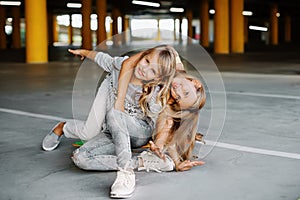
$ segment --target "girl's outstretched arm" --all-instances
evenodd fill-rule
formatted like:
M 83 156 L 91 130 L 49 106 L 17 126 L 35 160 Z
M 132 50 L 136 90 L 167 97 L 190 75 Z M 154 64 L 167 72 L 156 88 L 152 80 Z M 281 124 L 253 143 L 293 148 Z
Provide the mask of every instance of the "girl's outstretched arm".
M 123 62 L 122 65 L 119 76 L 118 83 L 118 87 L 117 98 L 115 102 L 115 109 L 122 111 L 124 111 L 124 102 L 127 91 L 128 85 L 131 79 L 133 72 L 134 68 L 135 68 L 137 63 L 143 52 L 140 52 L 130 57 Z
M 97 53 L 98 52 L 90 50 L 84 49 L 75 49 L 77 50 L 68 49 L 69 52 L 75 55 L 80 56 L 81 56 L 81 59 L 82 61 L 85 57 L 90 59 L 94 61 L 95 57 Z

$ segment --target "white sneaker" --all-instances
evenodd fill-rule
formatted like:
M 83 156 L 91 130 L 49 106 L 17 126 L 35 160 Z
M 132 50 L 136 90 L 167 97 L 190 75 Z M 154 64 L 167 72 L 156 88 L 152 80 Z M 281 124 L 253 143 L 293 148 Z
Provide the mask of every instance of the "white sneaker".
M 175 167 L 175 165 L 172 159 L 167 155 L 165 155 L 166 157 L 166 159 L 164 160 L 160 158 L 154 153 L 150 151 L 144 151 L 137 157 L 141 158 L 144 166 L 138 168 L 138 171 L 145 170 L 148 172 L 151 170 L 158 172 L 162 172 L 173 171 Z
M 115 181 L 111 187 L 111 194 L 110 192 L 111 198 L 129 198 L 132 196 L 135 189 L 135 175 L 132 169 L 130 172 L 129 170 L 121 169 L 117 172 L 117 177 Z
M 42 146 L 43 150 L 47 151 L 51 151 L 55 149 L 59 144 L 61 140 L 62 136 L 63 135 L 59 136 L 57 135 L 52 131 L 58 126 L 59 122 L 44 138 L 42 144 Z

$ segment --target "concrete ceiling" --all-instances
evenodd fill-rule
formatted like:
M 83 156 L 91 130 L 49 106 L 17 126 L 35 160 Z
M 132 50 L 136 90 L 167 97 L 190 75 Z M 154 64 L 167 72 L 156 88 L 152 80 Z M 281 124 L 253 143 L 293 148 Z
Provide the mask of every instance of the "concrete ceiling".
M 121 12 L 126 14 L 139 16 L 144 15 L 150 15 L 159 17 L 176 16 L 180 14 L 175 14 L 168 11 L 171 6 L 177 7 L 181 7 L 185 8 L 185 10 L 189 9 L 193 10 L 193 14 L 195 18 L 198 18 L 199 12 L 199 2 L 202 0 L 160 0 L 150 0 L 153 2 L 160 2 L 162 7 L 157 8 L 142 6 L 135 5 L 130 2 L 133 0 L 107 0 L 107 11 L 110 12 L 113 7 L 119 8 Z M 300 14 L 299 10 L 300 6 L 300 0 L 244 0 L 245 4 L 244 5 L 245 10 L 249 10 L 253 12 L 253 16 L 251 18 L 254 20 L 263 20 L 268 19 L 269 15 L 269 11 L 270 5 L 275 3 L 278 4 L 279 11 L 283 17 L 287 12 L 294 18 L 300 18 Z M 70 2 L 75 3 L 80 3 L 82 0 L 47 0 L 47 9 L 52 12 L 56 14 L 65 14 L 80 13 L 80 9 L 70 9 L 66 7 L 66 4 Z M 214 9 L 213 0 L 209 0 L 210 2 L 210 9 Z M 21 0 L 22 4 L 22 9 L 24 6 L 24 1 L 26 0 Z M 93 0 L 93 5 L 95 5 L 95 0 Z M 93 6 L 94 11 L 96 6 Z

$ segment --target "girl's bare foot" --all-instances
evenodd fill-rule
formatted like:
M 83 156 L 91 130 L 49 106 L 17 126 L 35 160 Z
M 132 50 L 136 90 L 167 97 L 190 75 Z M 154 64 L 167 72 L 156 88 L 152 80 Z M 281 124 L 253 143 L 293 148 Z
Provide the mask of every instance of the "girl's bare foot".
M 64 134 L 63 132 L 63 128 L 65 124 L 65 122 L 60 122 L 53 130 L 54 133 L 58 136 L 60 136 Z

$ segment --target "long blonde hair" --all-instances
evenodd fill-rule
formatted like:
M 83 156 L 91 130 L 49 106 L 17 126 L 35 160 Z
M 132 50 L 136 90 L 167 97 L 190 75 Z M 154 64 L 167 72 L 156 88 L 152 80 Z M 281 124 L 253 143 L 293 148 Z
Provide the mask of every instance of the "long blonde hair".
M 169 98 L 170 93 L 169 91 L 171 83 L 176 71 L 176 55 L 171 47 L 167 45 L 161 45 L 144 51 L 139 60 L 140 60 L 145 56 L 154 52 L 158 52 L 158 58 L 159 72 L 160 76 L 152 81 L 144 82 L 143 87 L 143 93 L 140 98 L 139 102 L 142 110 L 145 115 L 149 116 L 153 115 L 157 115 L 159 113 L 154 113 L 150 110 L 148 102 L 150 97 L 151 98 L 156 87 L 160 85 L 160 89 L 157 95 L 156 101 L 160 103 L 163 110 L 166 105 Z
M 179 105 L 174 98 L 170 94 L 170 98 L 166 107 L 160 114 L 158 118 L 157 123 L 156 132 L 159 133 L 164 127 L 168 119 L 172 119 L 173 123 L 169 133 L 166 145 L 166 149 L 171 155 L 174 160 L 174 156 L 177 161 L 187 160 L 191 159 L 192 153 L 195 143 L 195 135 L 196 135 L 200 109 L 204 106 L 206 99 L 205 91 L 203 85 L 201 84 L 197 86 L 195 85 L 197 93 L 197 99 L 195 103 L 190 107 L 185 109 L 181 109 Z M 184 77 L 189 80 L 199 80 L 188 74 L 184 70 L 176 74 Z

